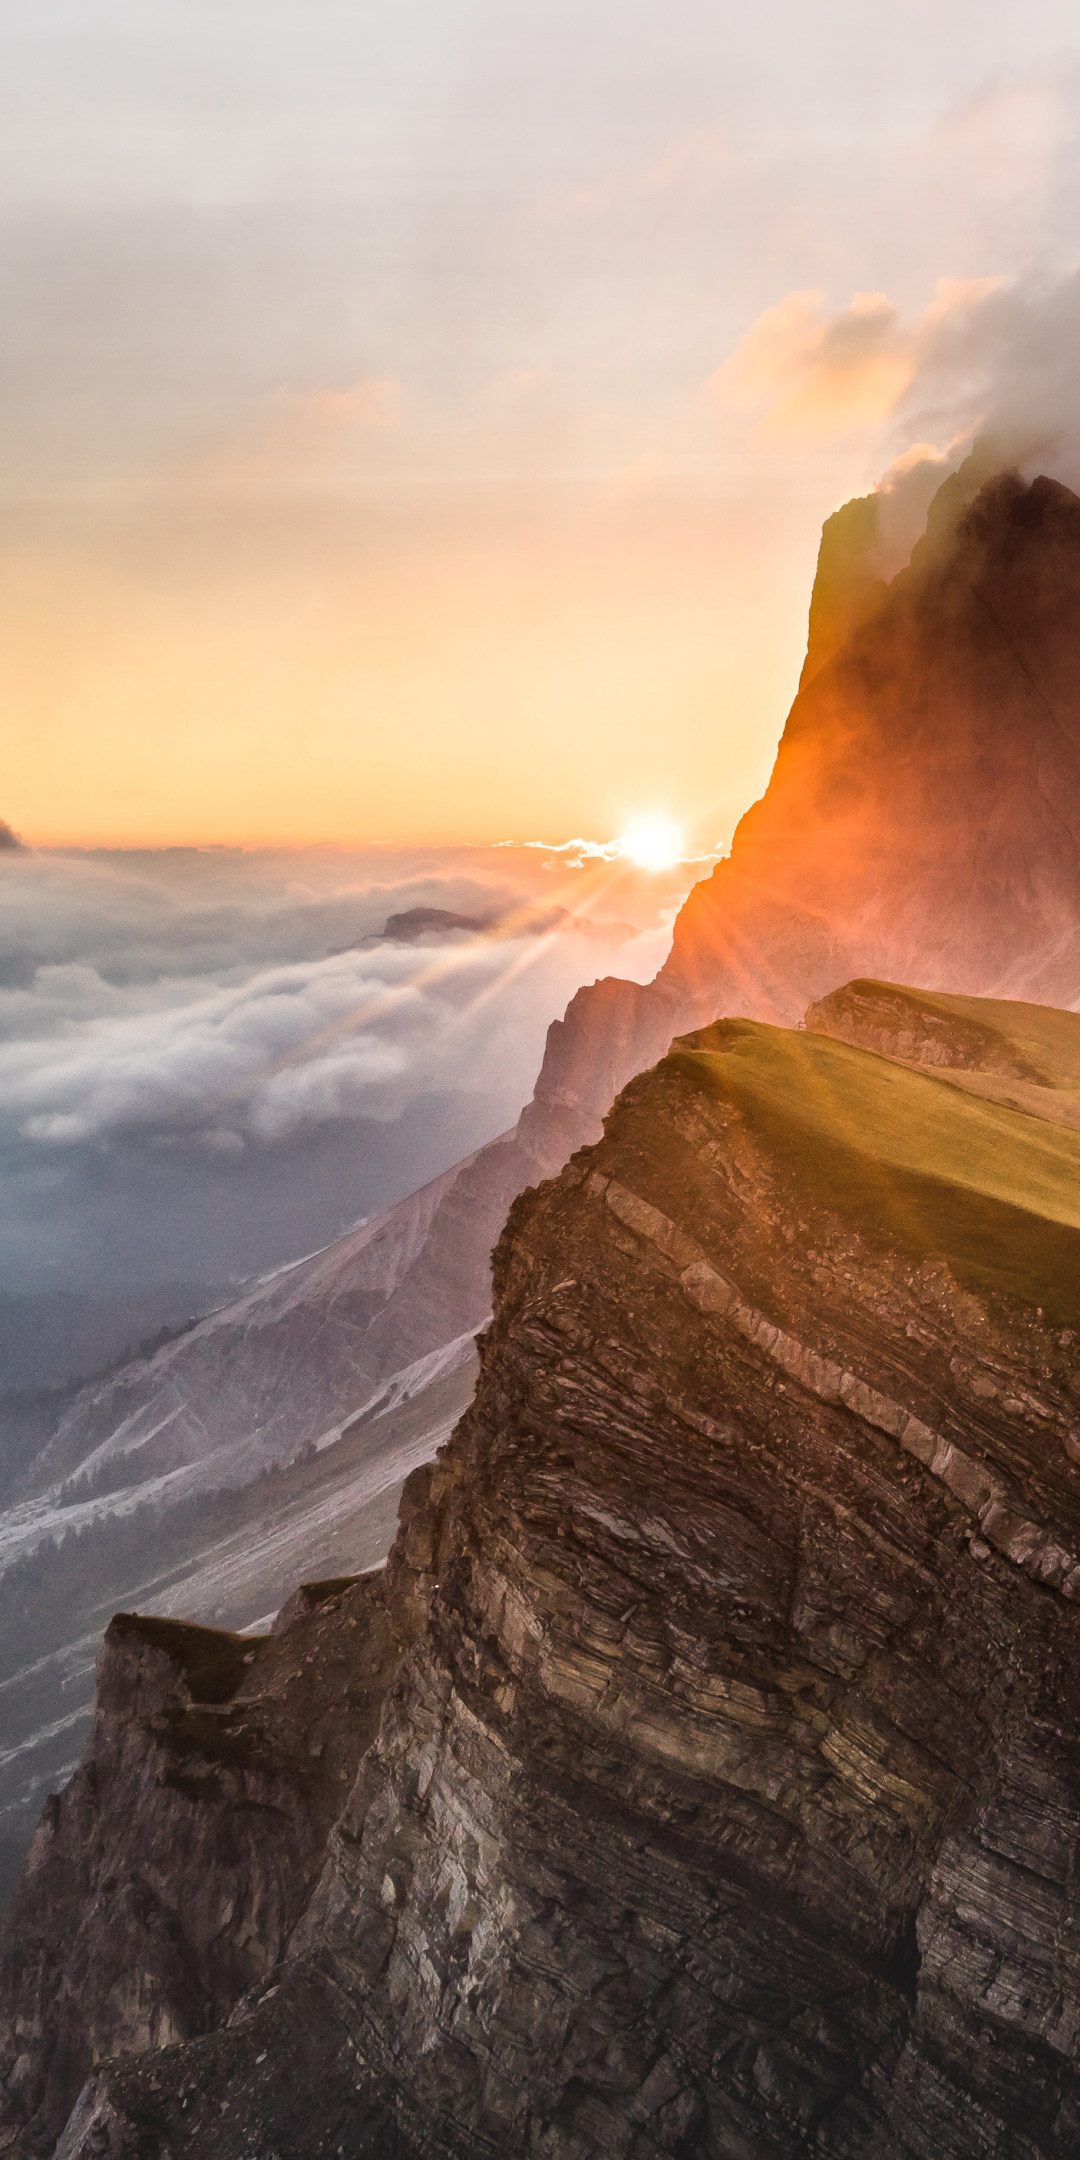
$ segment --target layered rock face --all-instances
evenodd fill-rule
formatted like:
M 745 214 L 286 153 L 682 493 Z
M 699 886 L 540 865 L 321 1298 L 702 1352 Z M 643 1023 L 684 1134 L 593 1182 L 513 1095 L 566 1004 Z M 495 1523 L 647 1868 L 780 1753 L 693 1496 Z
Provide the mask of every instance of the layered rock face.
M 800 1035 L 736 1021 L 702 1031 L 624 1091 L 600 1143 L 514 1207 L 496 1257 L 496 1307 L 475 1402 L 436 1465 L 412 1479 L 380 1609 L 401 1647 L 375 1739 L 329 1835 L 321 1875 L 279 1965 L 248 1990 L 224 2027 L 140 2058 L 97 2066 L 62 2137 L 60 2156 L 378 2155 L 401 2160 L 510 2155 L 859 2160 L 1065 2160 L 1080 2148 L 1080 1743 L 1080 1351 L 1080 1136 L 1069 1120 L 1009 1106 L 1018 1084 L 1056 1101 L 1080 1088 L 1080 1019 L 861 984 Z M 894 1024 L 901 1064 L 850 1039 Z M 324 1613 L 324 1659 L 349 1608 Z M 7 1994 L 13 2032 L 28 2014 L 17 1986 Z
M 381 1576 L 327 1583 L 295 1602 L 286 1635 L 250 1639 L 173 1621 L 119 1614 L 105 1636 L 92 1738 L 82 1765 L 61 1796 L 50 1797 L 26 1865 L 2 1962 L 2 1992 L 19 2010 L 3 2053 L 8 2105 L 32 2124 L 32 2148 L 50 2152 L 88 2070 L 104 2054 L 137 2054 L 188 2038 L 224 2020 L 238 1997 L 277 1965 L 317 1881 L 330 1831 L 377 1725 L 383 1696 L 410 1628 L 403 1610 L 390 1623 Z

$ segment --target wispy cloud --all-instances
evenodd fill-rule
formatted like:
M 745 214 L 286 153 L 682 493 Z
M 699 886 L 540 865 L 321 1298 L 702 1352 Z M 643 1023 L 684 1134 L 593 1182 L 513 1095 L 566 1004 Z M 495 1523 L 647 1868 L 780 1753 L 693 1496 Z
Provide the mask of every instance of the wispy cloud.
M 734 352 L 709 381 L 713 396 L 759 413 L 761 434 L 795 445 L 829 441 L 880 425 L 897 412 L 919 378 L 939 369 L 977 343 L 980 312 L 1005 283 L 997 276 L 971 280 L 939 278 L 932 301 L 917 322 L 905 326 L 898 308 L 885 293 L 857 293 L 844 308 L 829 313 L 823 290 L 795 291 L 759 316 Z

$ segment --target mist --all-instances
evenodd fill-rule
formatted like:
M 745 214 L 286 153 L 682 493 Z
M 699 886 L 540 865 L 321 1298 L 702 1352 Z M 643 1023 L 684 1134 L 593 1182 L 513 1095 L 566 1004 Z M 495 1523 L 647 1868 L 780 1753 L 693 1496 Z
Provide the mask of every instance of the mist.
M 279 1263 L 332 1238 L 357 1218 L 390 1204 L 509 1126 L 532 1091 L 549 1025 L 581 984 L 609 971 L 649 980 L 668 949 L 671 918 L 696 866 L 652 878 L 598 852 L 533 847 L 433 850 L 389 846 L 356 851 L 181 850 L 77 854 L 5 850 L 0 941 L 0 1291 L 121 1291 L 150 1282 L 219 1285 Z M 385 938 L 386 919 L 418 907 L 440 909 L 484 924 L 484 929 Z

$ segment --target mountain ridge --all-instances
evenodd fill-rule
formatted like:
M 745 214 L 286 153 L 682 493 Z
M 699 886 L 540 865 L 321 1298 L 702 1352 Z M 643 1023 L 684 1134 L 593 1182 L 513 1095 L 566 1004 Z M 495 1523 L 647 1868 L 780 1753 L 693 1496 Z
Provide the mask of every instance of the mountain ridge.
M 273 2149 L 295 2160 L 480 2160 L 507 2151 L 552 2160 L 926 2160 L 1070 2160 L 1080 2133 L 1080 1938 L 1070 1854 L 1080 1823 L 1080 1758 L 1069 1710 L 1080 1684 L 1080 1483 L 1076 1462 L 1077 1339 L 1007 1274 L 965 1280 L 973 1226 L 962 1210 L 945 1245 L 925 1213 L 926 1173 L 957 1194 L 1051 1209 L 1080 1271 L 1080 1134 L 954 1087 L 946 1061 L 893 1060 L 826 1027 L 924 1015 L 932 1049 L 977 1055 L 973 1001 L 862 982 L 803 1034 L 736 1019 L 694 1032 L 622 1091 L 599 1142 L 514 1204 L 495 1259 L 495 1309 L 475 1398 L 440 1457 L 409 1480 L 390 1565 L 375 1585 L 328 1584 L 269 1647 L 170 1636 L 149 1620 L 113 1623 L 95 1753 L 43 1822 L 5 1950 L 6 2086 L 23 2150 L 70 2160 L 232 2160 Z M 372 1735 L 347 1795 L 296 1848 L 241 1815 L 250 1853 L 222 1849 L 229 1814 L 304 1756 L 300 1674 L 315 1630 L 312 1737 L 333 1730 L 357 1688 L 356 1736 Z M 824 1148 L 868 1149 L 902 1173 L 889 1210 L 867 1211 L 843 1180 L 811 1174 Z M 246 1979 L 205 1963 L 226 1890 L 256 1922 Z M 1031 1058 L 1032 1007 L 986 1015 L 991 1078 Z M 1080 1015 L 1041 1020 L 1051 1076 L 1080 1087 Z M 1038 1167 L 1047 1146 L 1069 1163 L 1070 1219 Z M 214 1856 L 189 1910 L 176 1854 Z M 58 1894 L 71 1947 L 48 1962 Z M 991 1116 L 997 1144 L 971 1147 Z

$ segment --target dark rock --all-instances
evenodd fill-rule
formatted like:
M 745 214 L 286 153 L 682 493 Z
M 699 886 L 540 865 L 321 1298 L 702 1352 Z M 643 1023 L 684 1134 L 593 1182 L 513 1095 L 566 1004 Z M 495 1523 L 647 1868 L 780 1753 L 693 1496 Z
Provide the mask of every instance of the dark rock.
M 383 1579 L 378 1576 L 357 1583 L 311 1586 L 301 1613 L 278 1639 L 249 1638 L 173 1622 L 119 1614 L 105 1635 L 93 1732 L 82 1766 L 61 1795 L 49 1800 L 10 1912 L 0 1968 L 2 2000 L 19 2008 L 0 2055 L 9 2098 L 28 2127 L 28 2152 L 50 2152 L 87 2074 L 102 2056 L 160 2048 L 208 2029 L 226 2016 L 237 1998 L 278 1963 L 317 1879 L 329 1833 L 376 1723 L 388 1672 L 397 1664 L 405 1622 L 393 1633 L 386 1617 Z

